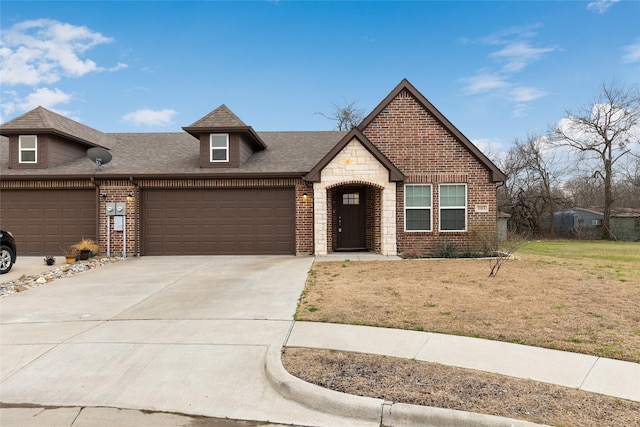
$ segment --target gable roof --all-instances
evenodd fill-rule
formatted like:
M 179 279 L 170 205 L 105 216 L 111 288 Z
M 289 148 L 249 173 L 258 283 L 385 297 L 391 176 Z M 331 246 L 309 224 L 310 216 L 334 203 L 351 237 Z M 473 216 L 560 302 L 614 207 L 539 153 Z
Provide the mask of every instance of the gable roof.
M 224 104 L 222 104 L 217 108 L 187 127 L 192 128 L 207 128 L 230 127 L 246 127 L 248 126 Z
M 97 130 L 53 112 L 43 107 L 39 106 L 32 110 L 3 124 L 0 129 L 0 134 L 6 136 L 20 134 L 53 134 L 91 146 L 97 146 L 109 149 L 113 146 L 113 141 L 111 137 Z
M 372 143 L 367 138 L 358 128 L 354 128 L 346 134 L 316 165 L 303 179 L 312 182 L 321 182 L 321 172 L 345 147 L 349 143 L 354 139 L 359 141 L 389 172 L 389 180 L 393 182 L 402 181 L 406 178 L 399 169 Z
M 183 127 L 183 130 L 199 138 L 199 135 L 203 134 L 219 132 L 227 133 L 230 132 L 236 132 L 248 135 L 251 141 L 256 145 L 258 149 L 264 149 L 268 147 L 252 127 L 247 125 L 224 104 L 217 108 L 187 127 Z
M 450 132 L 466 147 L 469 152 L 485 166 L 492 174 L 492 178 L 494 182 L 502 182 L 506 180 L 506 175 L 490 160 L 432 104 L 405 78 L 387 96 L 362 122 L 358 127 L 359 131 L 364 131 L 367 127 L 403 90 L 406 90 L 430 113 Z

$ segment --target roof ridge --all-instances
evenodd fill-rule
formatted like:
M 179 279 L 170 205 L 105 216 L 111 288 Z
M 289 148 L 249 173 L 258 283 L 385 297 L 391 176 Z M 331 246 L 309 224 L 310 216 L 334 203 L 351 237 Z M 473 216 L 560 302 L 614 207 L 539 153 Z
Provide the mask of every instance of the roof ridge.
M 185 128 L 192 129 L 201 128 L 226 127 L 248 127 L 248 125 L 242 120 L 225 104 L 221 104 L 221 105 Z

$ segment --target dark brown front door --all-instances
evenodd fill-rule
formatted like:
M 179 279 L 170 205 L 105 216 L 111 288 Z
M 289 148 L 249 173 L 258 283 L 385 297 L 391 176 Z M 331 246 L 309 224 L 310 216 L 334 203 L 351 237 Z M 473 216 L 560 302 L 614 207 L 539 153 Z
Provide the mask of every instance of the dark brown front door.
M 339 190 L 337 204 L 338 208 L 337 239 L 337 250 L 366 250 L 365 193 L 364 188 L 345 188 Z

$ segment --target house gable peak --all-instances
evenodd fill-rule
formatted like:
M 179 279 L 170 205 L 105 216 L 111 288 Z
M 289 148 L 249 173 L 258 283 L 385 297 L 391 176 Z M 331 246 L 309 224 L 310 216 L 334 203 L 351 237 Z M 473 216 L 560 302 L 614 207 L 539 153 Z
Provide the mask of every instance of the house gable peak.
M 111 137 L 97 130 L 83 124 L 51 111 L 41 106 L 39 106 L 34 109 L 27 112 L 3 124 L 0 128 L 0 134 L 7 136 L 33 133 L 38 134 L 54 134 L 90 146 L 97 146 L 109 149 L 113 144 Z
M 422 95 L 405 77 L 361 123 L 358 128 L 362 133 L 366 129 L 377 116 L 395 99 L 399 97 L 405 97 L 408 95 L 412 97 L 453 135 L 457 138 L 460 143 L 490 171 L 494 182 L 504 182 L 506 179 L 506 175 L 489 159 L 459 130 L 423 95 Z
M 372 154 L 375 159 L 389 171 L 389 181 L 393 182 L 402 181 L 406 178 L 402 173 L 389 159 L 385 157 L 383 153 L 378 150 L 358 128 L 354 128 L 342 138 L 340 142 L 333 147 L 303 179 L 312 182 L 321 182 L 321 172 L 351 141 L 356 140 L 366 149 Z
M 222 104 L 217 108 L 187 127 L 190 128 L 207 128 L 226 127 L 224 128 L 233 127 L 246 127 L 247 125 L 224 104 Z
M 247 125 L 224 104 L 217 108 L 190 125 L 182 128 L 183 130 L 198 138 L 202 135 L 214 133 L 238 133 L 246 135 L 258 150 L 267 148 L 266 144 L 258 135 L 251 126 Z

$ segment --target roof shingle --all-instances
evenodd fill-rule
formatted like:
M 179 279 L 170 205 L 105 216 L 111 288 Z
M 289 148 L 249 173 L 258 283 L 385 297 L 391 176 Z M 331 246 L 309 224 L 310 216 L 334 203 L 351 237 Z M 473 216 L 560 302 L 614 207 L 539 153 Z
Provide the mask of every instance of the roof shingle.
M 39 106 L 32 110 L 3 124 L 0 130 L 1 135 L 9 135 L 27 132 L 38 133 L 50 132 L 92 146 L 99 146 L 105 148 L 110 149 L 113 143 L 112 138 L 102 132 L 58 114 Z
M 224 104 L 223 104 L 189 126 L 186 127 L 191 128 L 213 128 L 220 127 L 218 128 L 239 127 L 246 127 L 247 125 L 238 117 Z

